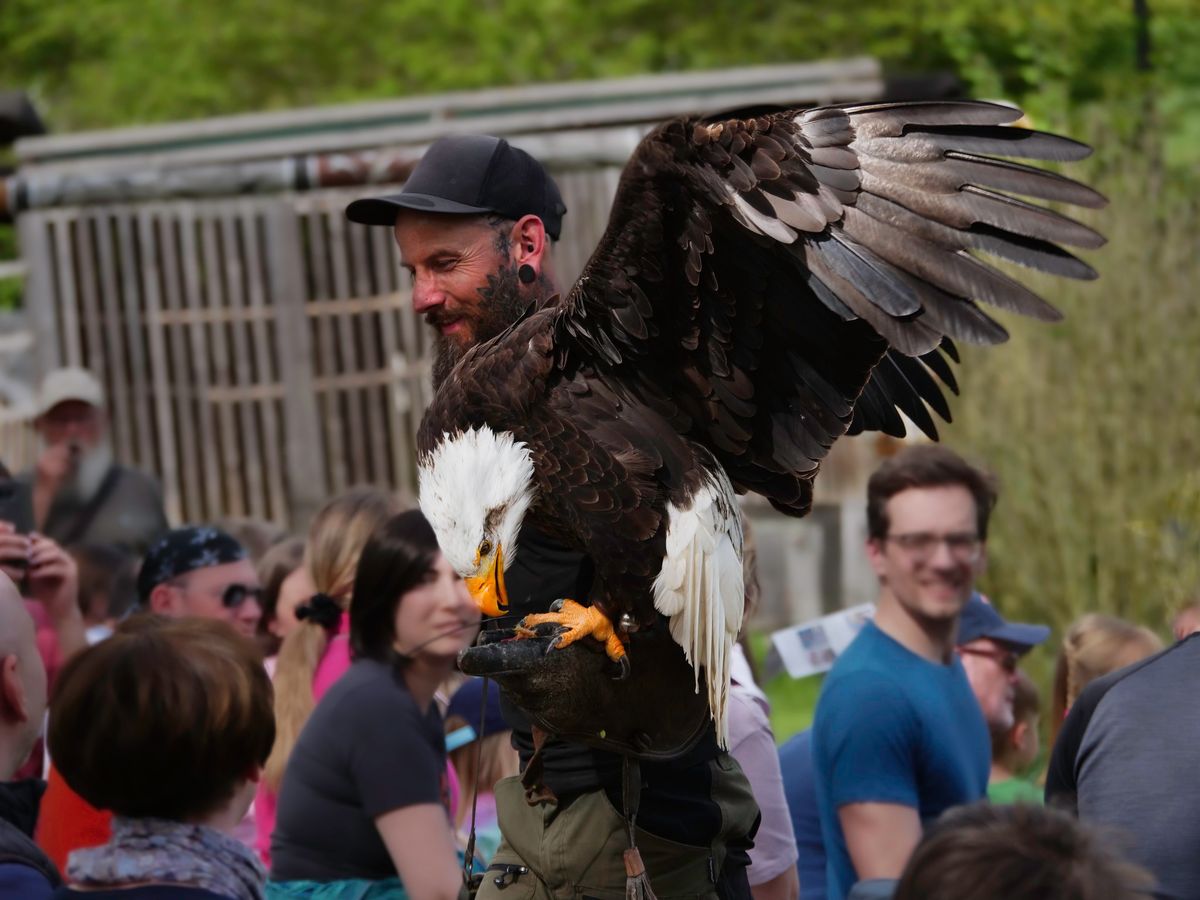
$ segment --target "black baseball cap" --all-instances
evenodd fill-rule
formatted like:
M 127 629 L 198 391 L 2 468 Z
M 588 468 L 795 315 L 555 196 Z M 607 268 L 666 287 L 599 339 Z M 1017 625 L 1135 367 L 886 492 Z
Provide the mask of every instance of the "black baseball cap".
M 356 200 L 346 208 L 347 219 L 357 223 L 392 227 L 402 209 L 451 214 L 495 213 L 514 220 L 532 213 L 541 219 L 548 235 L 557 241 L 566 209 L 557 186 L 541 164 L 528 153 L 512 146 L 504 139 L 485 135 L 458 135 L 441 138 L 431 145 L 413 171 L 400 194 Z
M 961 646 L 981 638 L 987 638 L 1009 645 L 1022 654 L 1046 640 L 1050 634 L 1049 626 L 1020 623 L 1011 623 L 1005 620 L 994 607 L 976 591 L 967 602 L 960 615 L 956 641 L 956 645 Z

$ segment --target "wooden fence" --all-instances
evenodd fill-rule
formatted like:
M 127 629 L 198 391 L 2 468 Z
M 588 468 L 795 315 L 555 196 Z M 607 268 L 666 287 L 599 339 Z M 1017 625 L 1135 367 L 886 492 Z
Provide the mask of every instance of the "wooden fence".
M 349 224 L 342 213 L 349 200 L 368 192 L 358 189 L 204 201 L 177 200 L 137 204 L 59 208 L 25 213 L 19 221 L 23 255 L 29 262 L 28 295 L 40 372 L 62 365 L 83 365 L 101 378 L 110 399 L 111 436 L 117 457 L 154 473 L 162 480 L 168 515 L 173 521 L 203 521 L 229 516 L 258 518 L 293 527 L 327 497 L 354 484 L 373 483 L 412 493 L 416 487 L 412 438 L 430 396 L 430 359 L 427 327 L 411 313 L 409 292 L 389 230 Z M 557 251 L 563 280 L 573 280 L 602 231 L 620 171 L 613 165 L 592 165 L 556 173 L 569 211 L 567 234 Z

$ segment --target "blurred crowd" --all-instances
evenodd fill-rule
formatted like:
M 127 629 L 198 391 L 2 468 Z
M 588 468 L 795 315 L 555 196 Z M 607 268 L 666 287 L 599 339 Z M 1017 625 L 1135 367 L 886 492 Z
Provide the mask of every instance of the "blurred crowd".
M 106 445 L 103 398 L 89 373 L 71 369 L 47 377 L 38 424 L 45 448 L 33 472 L 4 476 L 0 547 L 0 636 L 3 787 L 0 791 L 0 897 L 39 898 L 70 889 L 114 897 L 458 897 L 465 857 L 485 871 L 503 836 L 493 789 L 521 767 L 495 684 L 457 674 L 454 660 L 481 626 L 478 610 L 421 515 L 380 489 L 356 488 L 327 502 L 302 537 L 247 521 L 167 529 L 153 481 L 93 451 Z M 1050 697 L 1043 698 L 1021 661 L 1051 636 L 1045 625 L 1009 622 L 973 585 L 985 559 L 987 522 L 996 493 L 987 476 L 942 447 L 918 447 L 886 462 L 870 481 L 868 556 L 881 584 L 877 615 L 839 660 L 825 682 L 813 727 L 777 746 L 744 641 L 733 669 L 729 747 L 751 783 L 760 814 L 746 876 L 754 900 L 837 897 L 1127 897 L 1152 888 L 1167 897 L 1194 896 L 1197 825 L 1189 806 L 1170 795 L 1195 763 L 1189 730 L 1171 728 L 1172 693 L 1191 706 L 1200 603 L 1179 610 L 1170 650 L 1148 628 L 1095 612 L 1080 617 L 1060 638 Z M 747 523 L 746 590 L 748 620 L 759 597 L 753 537 Z M 1048 710 L 1048 773 L 1040 734 Z M 1032 889 L 1041 882 L 1068 884 L 1062 893 Z
M 750 653 L 739 651 L 732 667 L 728 753 L 710 732 L 682 757 L 638 763 L 548 736 L 503 699 L 495 684 L 458 674 L 455 661 L 481 629 L 480 612 L 422 515 L 383 490 L 361 487 L 329 499 L 300 535 L 262 523 L 233 520 L 169 528 L 155 481 L 111 456 L 102 386 L 88 371 L 52 371 L 41 386 L 36 424 L 42 447 L 33 470 L 0 477 L 0 900 L 257 900 L 262 897 L 328 900 L 592 898 L 678 896 L 748 900 L 812 898 L 1200 898 L 1200 816 L 1189 795 L 1200 738 L 1195 686 L 1200 666 L 1200 604 L 1179 610 L 1170 647 L 1144 627 L 1092 612 L 1063 633 L 1048 699 L 1021 667 L 1051 636 L 1046 624 L 1010 622 L 975 586 L 987 563 L 988 524 L 998 492 L 988 475 L 943 446 L 912 446 L 884 462 L 868 482 L 866 556 L 878 580 L 877 611 L 825 678 L 812 727 L 777 746 Z M 395 228 L 417 311 L 435 328 L 435 381 L 470 347 L 506 328 L 528 305 L 559 293 L 550 261 L 566 207 L 541 164 L 499 139 L 471 136 L 440 141 L 412 174 L 403 195 L 352 204 L 352 220 Z M 589 561 L 528 527 L 508 584 L 512 600 L 586 597 Z M 747 620 L 759 596 L 752 539 L 744 553 Z

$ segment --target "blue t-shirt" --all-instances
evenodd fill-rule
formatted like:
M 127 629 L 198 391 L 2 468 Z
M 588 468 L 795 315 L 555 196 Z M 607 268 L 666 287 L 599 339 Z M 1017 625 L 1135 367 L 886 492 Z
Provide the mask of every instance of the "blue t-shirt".
M 827 858 L 827 889 L 830 900 L 842 900 L 857 879 L 836 811 L 846 804 L 873 802 L 915 807 L 923 824 L 931 821 L 949 807 L 985 798 L 990 765 L 990 741 L 987 725 L 957 655 L 947 665 L 933 663 L 907 649 L 869 622 L 833 667 L 824 684 L 817 707 L 813 729 L 813 751 L 817 777 L 817 798 Z
M 826 856 L 817 804 L 816 783 L 812 747 L 812 730 L 808 729 L 797 734 L 780 747 L 779 756 L 786 800 L 789 808 L 798 854 L 797 867 L 804 900 L 826 900 Z

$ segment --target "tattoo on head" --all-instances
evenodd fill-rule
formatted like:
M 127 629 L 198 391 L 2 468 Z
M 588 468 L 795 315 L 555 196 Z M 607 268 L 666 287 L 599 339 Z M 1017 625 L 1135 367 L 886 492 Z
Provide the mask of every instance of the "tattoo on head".
M 494 233 L 494 247 L 497 253 L 507 257 L 511 250 L 511 232 L 515 221 L 503 217 L 497 214 L 488 214 L 487 223 Z

